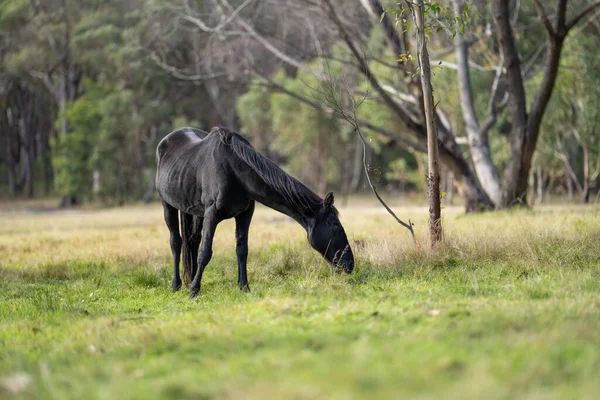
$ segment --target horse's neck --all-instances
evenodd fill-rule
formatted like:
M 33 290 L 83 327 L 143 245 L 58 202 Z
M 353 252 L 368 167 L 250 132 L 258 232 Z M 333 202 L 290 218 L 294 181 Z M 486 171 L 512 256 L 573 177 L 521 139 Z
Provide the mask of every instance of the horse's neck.
M 315 213 L 307 207 L 300 207 L 287 201 L 283 196 L 279 195 L 274 197 L 256 194 L 255 199 L 266 206 L 282 213 L 297 221 L 307 231 L 315 217 Z

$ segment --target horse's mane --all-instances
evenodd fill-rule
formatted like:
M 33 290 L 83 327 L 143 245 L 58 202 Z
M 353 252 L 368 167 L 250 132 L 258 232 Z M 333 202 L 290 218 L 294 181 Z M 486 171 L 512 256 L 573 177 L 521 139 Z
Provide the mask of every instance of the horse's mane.
M 212 129 L 211 132 L 218 130 L 221 141 L 232 149 L 238 157 L 254 170 L 265 183 L 272 189 L 283 196 L 288 202 L 297 206 L 310 209 L 314 211 L 322 205 L 323 200 L 311 190 L 302 183 L 285 172 L 271 160 L 253 148 L 251 144 L 240 134 L 218 127 Z

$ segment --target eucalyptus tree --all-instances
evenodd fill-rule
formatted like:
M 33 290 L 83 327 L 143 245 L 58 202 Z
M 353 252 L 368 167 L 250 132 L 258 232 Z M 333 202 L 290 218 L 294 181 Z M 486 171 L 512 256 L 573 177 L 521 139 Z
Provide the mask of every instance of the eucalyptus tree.
M 449 123 L 443 102 L 436 107 L 440 159 L 454 174 L 459 191 L 466 200 L 468 212 L 483 208 L 500 208 L 526 202 L 527 182 L 543 116 L 555 85 L 562 49 L 569 32 L 592 14 L 600 2 L 557 0 L 549 7 L 536 0 L 527 3 L 528 7 L 511 7 L 509 0 L 494 0 L 490 6 L 485 2 L 474 2 L 472 15 L 480 15 L 478 28 L 458 33 L 453 43 L 457 61 L 454 65 L 460 85 L 463 124 L 467 133 L 467 149 L 463 147 L 460 134 Z M 347 46 L 350 57 L 340 61 L 362 73 L 383 107 L 388 108 L 404 124 L 404 129 L 391 131 L 372 123 L 368 128 L 415 149 L 422 149 L 426 139 L 421 90 L 415 79 L 415 67 L 408 57 L 398 57 L 410 53 L 414 45 L 402 24 L 396 24 L 380 0 L 360 0 L 360 6 L 337 2 L 330 8 L 318 0 L 305 0 L 301 5 L 297 2 L 246 1 L 233 3 L 223 0 L 214 0 L 213 12 L 204 20 L 201 13 L 185 7 L 179 9 L 183 17 L 202 29 L 224 40 L 231 35 L 244 38 L 255 47 L 259 45 L 274 58 L 296 69 L 310 70 L 305 62 L 307 54 L 330 56 L 331 33 Z M 482 39 L 491 42 L 495 49 L 487 55 L 486 68 L 493 77 L 489 88 L 487 116 L 483 122 L 472 92 L 473 61 L 469 51 Z M 277 31 L 278 25 L 267 25 L 263 22 L 273 15 L 283 18 L 292 12 L 305 23 L 304 32 L 313 32 L 313 45 L 301 52 L 275 39 L 283 31 Z M 490 145 L 489 134 L 500 117 L 506 122 L 504 128 L 508 130 L 508 154 L 505 166 L 496 163 Z M 545 40 L 533 47 L 537 49 L 525 61 L 519 51 L 531 35 L 516 37 L 514 31 L 524 29 L 520 22 L 533 21 L 536 17 L 545 33 Z M 392 57 L 386 61 L 370 57 L 365 45 L 368 41 L 369 25 L 382 30 Z M 384 81 L 374 71 L 374 64 L 381 61 L 397 71 L 400 80 L 393 84 Z M 524 81 L 538 74 L 542 76 L 539 85 L 528 95 L 533 99 L 528 106 Z M 464 13 L 464 2 L 457 0 L 445 5 L 453 5 L 457 15 Z M 239 54 L 238 61 L 252 68 L 252 63 Z M 309 105 L 311 99 L 295 94 Z M 500 116 L 506 104 L 508 114 Z M 330 113 L 326 106 L 319 108 Z M 211 17 L 214 25 L 207 24 Z M 545 60 L 538 61 L 542 53 Z
M 586 36 L 579 31 L 577 39 L 569 41 L 565 46 L 555 90 L 556 94 L 549 103 L 549 115 L 544 122 L 540 136 L 541 146 L 538 151 L 535 162 L 539 171 L 539 179 L 543 180 L 542 174 L 548 176 L 551 172 L 555 177 L 562 173 L 568 192 L 572 192 L 572 186 L 579 194 L 582 202 L 589 203 L 592 188 L 600 176 L 600 89 L 596 86 L 600 78 L 600 50 L 597 45 L 600 31 L 593 32 L 591 28 Z
M 44 192 L 48 193 L 53 173 L 50 158 L 50 143 L 52 139 L 53 125 L 56 109 L 41 82 L 31 74 L 31 70 L 24 67 L 28 63 L 35 64 L 40 58 L 31 48 L 32 32 L 26 27 L 36 16 L 29 3 L 24 1 L 2 1 L 0 5 L 0 84 L 0 146 L 2 150 L 0 157 L 6 169 L 8 191 L 10 195 L 24 194 L 30 197 L 34 196 L 34 186 L 37 160 L 41 160 L 43 170 Z

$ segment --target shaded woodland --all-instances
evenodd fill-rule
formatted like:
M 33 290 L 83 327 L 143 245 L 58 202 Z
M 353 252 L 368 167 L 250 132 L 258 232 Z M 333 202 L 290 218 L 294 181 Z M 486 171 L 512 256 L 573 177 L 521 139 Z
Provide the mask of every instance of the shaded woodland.
M 331 188 L 345 195 L 367 190 L 362 166 L 363 146 L 357 135 L 328 99 L 323 82 L 334 83 L 352 96 L 366 99 L 355 111 L 359 122 L 369 136 L 367 159 L 372 178 L 391 196 L 423 196 L 427 163 L 423 99 L 417 73 L 414 28 L 396 2 L 375 0 L 346 1 L 336 0 L 13 0 L 0 2 L 0 197 L 60 196 L 63 207 L 92 200 L 112 204 L 154 199 L 155 144 L 172 129 L 187 125 L 207 129 L 218 124 L 240 131 L 260 150 L 321 195 Z M 600 5 L 592 0 L 555 0 L 473 1 L 453 0 L 428 3 L 438 29 L 429 36 L 443 190 L 448 202 L 463 200 L 467 211 L 541 203 L 551 196 L 565 196 L 575 202 L 595 201 L 600 185 Z

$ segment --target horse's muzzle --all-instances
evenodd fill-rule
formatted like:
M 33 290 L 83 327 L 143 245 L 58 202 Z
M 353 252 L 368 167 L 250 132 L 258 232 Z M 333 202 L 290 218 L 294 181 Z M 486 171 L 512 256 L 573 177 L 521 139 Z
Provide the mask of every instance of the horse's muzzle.
M 354 259 L 352 254 L 351 253 L 347 253 L 338 261 L 337 266 L 339 271 L 343 271 L 348 274 L 352 272 L 354 268 Z

